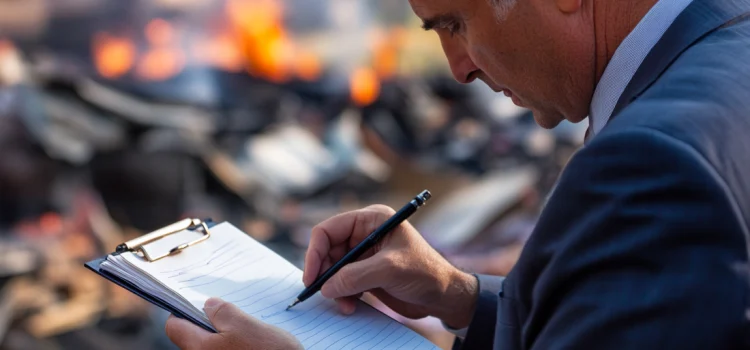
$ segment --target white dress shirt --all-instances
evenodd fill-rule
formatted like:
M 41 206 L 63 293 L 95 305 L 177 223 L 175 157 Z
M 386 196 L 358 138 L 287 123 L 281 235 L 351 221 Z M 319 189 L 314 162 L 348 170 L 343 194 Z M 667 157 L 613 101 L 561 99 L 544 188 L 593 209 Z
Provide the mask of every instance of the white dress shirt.
M 597 86 L 592 99 L 589 116 L 590 128 L 588 138 L 589 140 L 601 131 L 608 122 L 620 97 L 648 54 L 683 10 L 690 4 L 693 0 L 659 0 L 618 47 L 606 68 Z

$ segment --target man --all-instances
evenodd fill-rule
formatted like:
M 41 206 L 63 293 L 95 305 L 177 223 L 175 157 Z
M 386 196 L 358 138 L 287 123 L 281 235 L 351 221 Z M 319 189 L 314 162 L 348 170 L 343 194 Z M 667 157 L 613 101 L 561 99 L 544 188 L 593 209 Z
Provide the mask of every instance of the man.
M 343 312 L 353 312 L 357 296 L 368 290 L 394 310 L 407 317 L 436 316 L 461 336 L 464 349 L 746 349 L 750 348 L 750 291 L 748 262 L 750 210 L 750 0 L 410 0 L 414 11 L 439 35 L 456 79 L 466 83 L 478 78 L 534 111 L 538 124 L 551 129 L 564 119 L 577 123 L 590 115 L 590 128 L 586 146 L 573 157 L 563 174 L 518 262 L 507 277 L 473 276 L 454 268 L 425 243 L 413 227 L 405 223 L 362 260 L 344 268 L 322 288 L 323 296 L 337 299 Z M 250 319 L 226 303 L 215 301 L 220 309 L 209 313 L 222 334 L 212 336 L 178 319 L 167 323 L 168 335 L 180 346 L 197 348 L 230 345 L 252 349 L 292 348 L 299 345 L 282 332 Z M 303 280 L 307 284 L 391 214 L 391 209 L 377 206 L 336 216 L 314 228 Z

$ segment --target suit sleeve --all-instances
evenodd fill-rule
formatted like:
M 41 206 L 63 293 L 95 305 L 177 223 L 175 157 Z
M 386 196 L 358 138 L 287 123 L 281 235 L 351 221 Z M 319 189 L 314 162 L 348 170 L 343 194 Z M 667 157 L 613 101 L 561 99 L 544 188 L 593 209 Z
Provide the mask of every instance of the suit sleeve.
M 524 305 L 530 305 L 522 333 L 522 347 L 529 349 L 743 349 L 747 322 L 745 314 L 749 296 L 747 283 L 740 278 L 736 268 L 748 260 L 741 216 L 722 180 L 700 154 L 687 145 L 658 131 L 645 128 L 610 134 L 602 134 L 571 160 L 521 258 L 517 290 Z
M 463 337 L 459 336 L 454 344 L 453 349 L 492 349 L 497 318 L 498 298 L 502 290 L 504 277 L 475 274 L 478 280 L 478 284 L 479 290 L 473 316 L 470 324 L 467 329 L 462 330 Z

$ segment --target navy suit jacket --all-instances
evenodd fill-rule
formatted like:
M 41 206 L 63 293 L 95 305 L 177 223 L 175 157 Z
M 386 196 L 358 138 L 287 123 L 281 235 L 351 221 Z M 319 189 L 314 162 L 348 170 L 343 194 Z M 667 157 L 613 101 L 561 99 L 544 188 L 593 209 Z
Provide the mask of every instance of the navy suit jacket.
M 750 17 L 750 0 L 694 0 L 672 25 L 645 60 L 621 98 L 609 124 L 581 150 L 574 155 L 559 180 L 515 268 L 506 278 L 479 275 L 480 291 L 473 319 L 465 339 L 454 348 L 511 350 L 516 349 L 750 349 L 750 290 L 748 258 L 750 247 Z

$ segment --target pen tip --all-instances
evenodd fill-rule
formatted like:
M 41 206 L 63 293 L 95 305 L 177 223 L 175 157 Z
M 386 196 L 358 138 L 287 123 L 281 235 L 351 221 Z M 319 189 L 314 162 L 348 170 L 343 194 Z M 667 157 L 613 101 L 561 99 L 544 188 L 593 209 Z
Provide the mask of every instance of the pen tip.
M 297 298 L 295 301 L 286 308 L 286 311 L 290 310 L 293 306 L 297 305 L 300 302 Z

